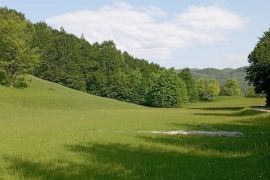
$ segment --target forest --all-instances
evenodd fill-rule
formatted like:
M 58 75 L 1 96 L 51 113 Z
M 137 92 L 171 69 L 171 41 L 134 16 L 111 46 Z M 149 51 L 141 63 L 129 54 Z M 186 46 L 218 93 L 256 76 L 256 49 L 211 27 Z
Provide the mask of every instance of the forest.
M 0 80 L 1 84 L 12 87 L 22 84 L 24 74 L 32 74 L 40 78 L 63 85 L 68 87 L 95 95 L 111 98 L 141 105 L 156 107 L 178 107 L 185 103 L 203 101 L 213 101 L 217 95 L 232 96 L 242 95 L 251 96 L 256 96 L 254 88 L 248 85 L 245 79 L 245 70 L 241 69 L 233 71 L 228 69 L 223 71 L 212 69 L 199 70 L 186 68 L 181 70 L 167 69 L 156 64 L 150 63 L 146 60 L 134 57 L 127 52 L 123 52 L 117 48 L 115 43 L 110 40 L 99 43 L 90 44 L 83 36 L 79 37 L 66 32 L 63 27 L 59 30 L 53 29 L 44 22 L 40 22 L 34 24 L 27 20 L 23 14 L 7 8 L 0 8 L 1 23 L 1 39 L 1 52 L 7 53 L 1 53 Z

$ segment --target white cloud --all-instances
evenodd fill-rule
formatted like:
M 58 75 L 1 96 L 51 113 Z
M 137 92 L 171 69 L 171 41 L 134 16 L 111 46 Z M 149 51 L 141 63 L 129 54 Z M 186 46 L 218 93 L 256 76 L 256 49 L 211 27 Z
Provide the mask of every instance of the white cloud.
M 213 6 L 203 7 L 204 6 L 195 7 L 197 6 L 192 6 L 187 9 L 182 13 L 177 16 L 177 20 L 181 23 L 192 28 L 199 30 L 216 30 L 220 29 L 227 30 L 234 29 L 243 27 L 246 23 L 247 19 L 240 16 L 225 9 L 218 8 Z
M 217 42 L 225 39 L 225 31 L 241 28 L 245 23 L 246 19 L 230 11 L 217 7 L 205 7 L 201 6 L 188 8 L 183 12 L 176 15 L 167 13 L 156 7 L 135 7 L 125 3 L 117 3 L 110 6 L 106 6 L 96 10 L 83 10 L 64 14 L 50 18 L 46 20 L 51 26 L 58 28 L 62 26 L 69 32 L 73 33 L 79 36 L 83 34 L 88 41 L 93 42 L 101 42 L 105 40 L 114 40 L 120 49 L 130 52 L 134 56 L 151 60 L 158 59 L 158 60 L 168 58 L 172 52 L 179 48 L 186 47 L 199 43 L 206 44 Z

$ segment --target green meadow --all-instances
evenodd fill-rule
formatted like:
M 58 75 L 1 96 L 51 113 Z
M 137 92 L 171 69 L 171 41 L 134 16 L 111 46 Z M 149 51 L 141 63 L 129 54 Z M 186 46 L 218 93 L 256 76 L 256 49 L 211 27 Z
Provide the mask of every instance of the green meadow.
M 0 87 L 0 179 L 125 179 L 129 180 L 138 179 L 270 179 L 270 117 L 269 113 L 252 110 L 251 106 L 260 106 L 264 104 L 265 99 L 261 98 L 229 97 L 219 97 L 214 101 L 189 104 L 181 108 L 174 108 L 166 109 L 145 107 L 126 103 L 120 101 L 94 96 L 33 77 L 28 77 L 29 88 L 14 88 Z M 183 136 L 172 136 L 138 131 L 153 131 L 157 130 L 180 130 L 237 131 L 245 134 L 240 137 L 214 137 L 193 135 Z

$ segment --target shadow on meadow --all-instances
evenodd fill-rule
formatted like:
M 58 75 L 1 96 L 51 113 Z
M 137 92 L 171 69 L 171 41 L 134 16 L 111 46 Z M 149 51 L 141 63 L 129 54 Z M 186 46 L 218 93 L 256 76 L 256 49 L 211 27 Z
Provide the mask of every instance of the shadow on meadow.
M 10 169 L 14 172 L 21 174 L 21 178 L 30 179 L 180 179 L 217 179 L 221 177 L 225 179 L 239 178 L 247 173 L 254 177 L 253 172 L 245 171 L 238 172 L 238 167 L 247 166 L 246 161 L 243 161 L 246 157 L 237 156 L 233 157 L 222 156 L 213 154 L 213 155 L 188 152 L 183 153 L 175 151 L 168 151 L 153 146 L 148 148 L 142 147 L 132 147 L 128 145 L 116 144 L 110 144 L 106 145 L 98 144 L 78 145 L 67 146 L 68 150 L 72 151 L 82 158 L 84 162 L 78 163 L 63 161 L 59 161 L 46 164 L 24 160 L 23 159 L 7 157 L 6 158 L 11 164 Z M 230 174 L 226 173 L 230 168 Z
M 92 143 L 67 145 L 65 148 L 76 156 L 76 161 L 61 160 L 49 163 L 30 161 L 22 158 L 4 157 L 9 162 L 11 171 L 20 174 L 21 178 L 30 179 L 227 179 L 267 179 L 270 175 L 270 117 L 262 118 L 248 119 L 245 121 L 235 121 L 235 124 L 211 124 L 212 128 L 221 130 L 225 129 L 238 130 L 246 134 L 242 137 L 229 138 L 221 137 L 187 136 L 147 135 L 138 137 L 140 145 L 127 145 L 116 143 L 112 144 L 90 144 Z M 197 129 L 194 124 L 192 128 Z
M 224 106 L 226 107 L 208 107 L 200 108 L 202 107 L 198 108 L 188 108 L 190 109 L 201 110 L 205 110 L 210 111 L 208 110 L 213 111 L 211 110 L 220 111 L 235 111 L 244 109 L 244 107 L 228 107 Z
M 191 136 L 145 136 L 139 137 L 147 142 L 156 144 L 157 145 L 163 144 L 165 146 L 169 146 L 192 150 L 200 154 L 209 152 L 208 153 L 213 155 L 218 155 L 222 157 L 230 157 L 222 162 L 217 158 L 215 159 L 210 159 L 206 160 L 211 164 L 211 172 L 219 174 L 221 179 L 228 177 L 222 172 L 221 168 L 227 169 L 227 173 L 230 174 L 229 179 L 269 179 L 270 175 L 270 116 L 263 117 L 251 118 L 244 120 L 236 120 L 231 123 L 233 124 L 200 124 L 196 125 L 184 124 L 173 124 L 176 128 L 179 127 L 194 130 L 221 131 L 236 131 L 244 133 L 244 136 L 240 137 L 223 137 Z M 234 161 L 231 157 L 238 157 L 239 161 Z M 238 173 L 234 174 L 234 169 L 238 169 Z M 210 177 L 208 179 L 216 178 L 217 176 Z M 203 164 L 201 164 L 199 168 L 203 168 Z M 214 169 L 216 165 L 219 169 Z M 197 164 L 197 162 L 193 164 Z
M 200 110 L 217 111 L 224 111 L 226 110 L 231 111 L 235 111 L 231 113 L 224 113 L 220 112 L 216 113 L 217 112 L 211 113 L 213 112 L 209 113 L 194 113 L 194 115 L 198 115 L 213 116 L 220 116 L 235 117 L 252 116 L 264 114 L 268 113 L 266 112 L 264 112 L 255 110 L 248 108 L 243 108 L 245 109 L 238 107 L 241 109 L 239 109 L 235 108 L 237 109 L 228 108 L 230 109 L 220 108 L 214 108 L 206 109 L 202 109 Z

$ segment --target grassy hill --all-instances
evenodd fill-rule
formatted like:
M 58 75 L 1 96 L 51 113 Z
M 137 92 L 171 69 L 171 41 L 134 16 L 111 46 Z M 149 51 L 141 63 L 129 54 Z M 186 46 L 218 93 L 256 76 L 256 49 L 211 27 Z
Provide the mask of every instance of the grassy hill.
M 126 103 L 110 99 L 93 96 L 33 77 L 28 77 L 29 87 L 21 89 L 12 89 L 0 86 L 0 179 L 180 179 L 221 179 L 255 179 L 259 178 L 266 179 L 270 176 L 269 154 L 270 150 L 270 118 L 268 114 L 251 110 L 249 106 L 264 105 L 264 99 L 256 98 L 232 97 L 219 97 L 216 101 L 209 103 L 205 102 L 187 105 L 183 108 L 173 109 L 167 109 L 149 108 Z M 244 133 L 244 137 L 229 137 L 181 136 L 158 135 L 141 131 L 169 130 L 177 130 L 217 130 L 238 131 Z
M 7 102 L 4 104 L 0 104 L 2 109 L 20 109 L 33 108 L 33 110 L 37 109 L 56 110 L 63 110 L 67 111 L 71 110 L 108 109 L 119 109 L 140 108 L 140 106 L 134 105 L 107 98 L 103 98 L 95 96 L 78 91 L 62 86 L 58 84 L 43 80 L 29 75 L 26 79 L 27 84 L 29 84 L 29 88 L 13 89 L 0 86 L 0 90 L 2 94 L 1 98 L 2 102 Z
M 195 79 L 204 78 L 209 79 L 214 78 L 220 81 L 221 85 L 225 83 L 228 79 L 235 79 L 239 82 L 241 89 L 241 91 L 245 94 L 247 91 L 249 87 L 248 83 L 245 79 L 246 75 L 246 70 L 245 72 L 246 67 L 240 67 L 242 68 L 233 69 L 229 68 L 221 69 L 210 68 L 200 69 L 191 69 L 191 72 L 192 74 Z M 180 71 L 182 70 L 177 70 Z

